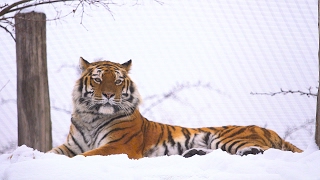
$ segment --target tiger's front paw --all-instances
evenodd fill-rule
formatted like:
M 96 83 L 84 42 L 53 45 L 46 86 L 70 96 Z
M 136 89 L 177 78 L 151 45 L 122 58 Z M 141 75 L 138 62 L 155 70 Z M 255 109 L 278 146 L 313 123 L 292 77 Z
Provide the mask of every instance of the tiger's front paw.
M 252 146 L 250 147 L 246 147 L 237 151 L 236 154 L 241 156 L 251 154 L 255 155 L 257 154 L 261 154 L 259 153 L 263 154 L 264 150 L 261 148 L 256 146 Z

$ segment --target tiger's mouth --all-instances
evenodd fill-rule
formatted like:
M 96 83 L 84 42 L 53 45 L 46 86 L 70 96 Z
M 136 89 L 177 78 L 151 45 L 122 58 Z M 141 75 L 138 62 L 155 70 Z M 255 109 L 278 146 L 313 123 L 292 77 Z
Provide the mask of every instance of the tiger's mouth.
M 116 104 L 109 101 L 101 100 L 94 100 L 96 101 L 92 101 L 92 103 L 91 103 L 86 107 L 90 110 L 95 110 L 101 113 L 106 114 L 111 114 L 120 110 L 121 109 L 118 104 L 117 106 Z
M 95 101 L 87 108 L 92 109 L 96 109 L 98 111 L 102 108 L 106 108 L 117 109 L 117 110 L 119 109 L 118 105 L 115 104 L 108 101 Z
M 95 104 L 106 105 L 113 105 L 116 104 L 112 101 L 108 100 L 93 100 L 94 105 Z

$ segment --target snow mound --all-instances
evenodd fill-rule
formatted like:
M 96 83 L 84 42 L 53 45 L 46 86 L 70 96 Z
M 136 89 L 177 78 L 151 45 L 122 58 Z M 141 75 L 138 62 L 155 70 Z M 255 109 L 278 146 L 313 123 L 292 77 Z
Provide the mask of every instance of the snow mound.
M 272 149 L 265 151 L 264 154 L 243 156 L 231 155 L 220 150 L 216 150 L 204 156 L 194 156 L 190 158 L 184 158 L 180 156 L 167 156 L 152 158 L 144 158 L 137 160 L 131 160 L 126 155 L 94 156 L 89 157 L 79 156 L 72 158 L 54 154 L 40 152 L 24 145 L 19 147 L 12 154 L 4 154 L 0 156 L 0 179 L 93 179 L 156 179 L 230 179 L 284 179 L 320 179 L 320 173 L 319 169 L 320 159 L 320 152 L 316 145 L 312 144 L 302 153 L 296 153 L 288 152 Z

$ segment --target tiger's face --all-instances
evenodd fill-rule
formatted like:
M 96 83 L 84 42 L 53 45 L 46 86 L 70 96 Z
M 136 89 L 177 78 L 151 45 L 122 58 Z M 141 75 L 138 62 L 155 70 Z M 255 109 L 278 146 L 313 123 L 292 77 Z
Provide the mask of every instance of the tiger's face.
M 77 82 L 73 94 L 75 105 L 76 111 L 91 112 L 102 114 L 107 114 L 122 113 L 130 114 L 138 105 L 140 101 L 140 96 L 134 84 L 128 75 L 131 65 L 132 61 L 130 59 L 127 63 L 120 64 L 108 61 L 101 61 L 90 63 L 82 58 L 80 58 L 80 67 L 82 71 L 81 78 Z

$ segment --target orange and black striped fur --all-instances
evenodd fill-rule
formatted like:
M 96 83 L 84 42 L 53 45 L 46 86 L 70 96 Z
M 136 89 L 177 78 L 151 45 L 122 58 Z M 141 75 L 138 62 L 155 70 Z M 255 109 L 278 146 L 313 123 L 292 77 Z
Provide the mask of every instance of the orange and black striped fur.
M 151 157 L 167 155 L 182 155 L 188 157 L 197 154 L 202 155 L 219 148 L 232 154 L 244 155 L 262 153 L 269 148 L 273 148 L 295 152 L 303 152 L 301 150 L 290 143 L 285 141 L 274 131 L 256 126 L 229 126 L 217 127 L 189 128 L 158 123 L 150 121 L 141 115 L 138 108 L 141 101 L 139 93 L 136 86 L 128 75 L 131 65 L 131 60 L 123 64 L 120 64 L 108 61 L 101 61 L 90 63 L 80 57 L 80 65 L 82 72 L 80 79 L 76 82 L 73 92 L 73 110 L 70 129 L 67 139 L 65 143 L 49 151 L 54 153 L 66 155 L 70 157 L 81 154 L 85 156 L 98 155 L 127 154 L 129 158 L 137 159 L 144 157 Z

